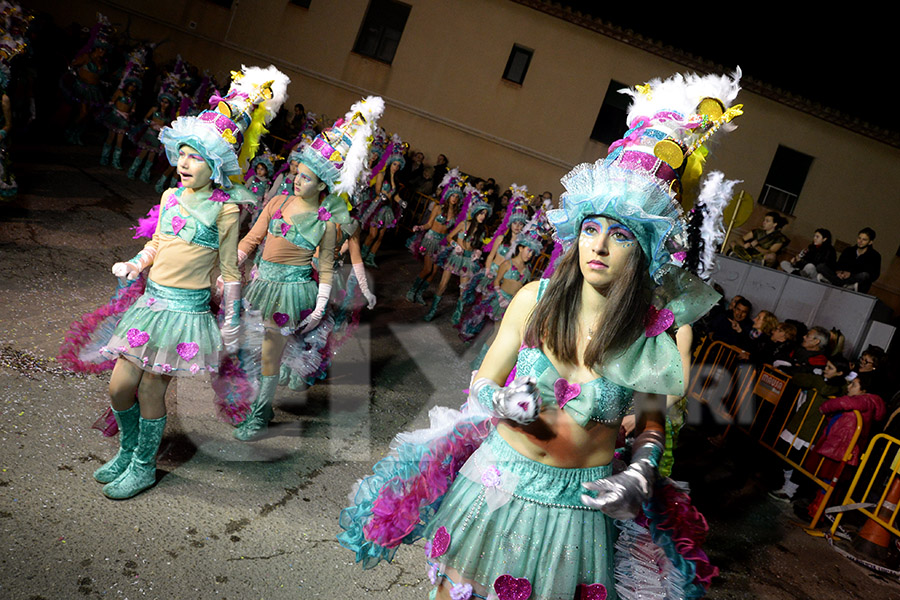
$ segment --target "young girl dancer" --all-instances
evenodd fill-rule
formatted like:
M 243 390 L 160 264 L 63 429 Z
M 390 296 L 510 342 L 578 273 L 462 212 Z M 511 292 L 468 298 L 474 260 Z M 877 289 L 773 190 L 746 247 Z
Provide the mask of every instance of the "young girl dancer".
M 483 200 L 481 194 L 470 187 L 466 192 L 474 195 L 468 210 L 468 218 L 457 225 L 446 238 L 451 242 L 436 260 L 443 270 L 440 283 L 429 310 L 424 317 L 424 321 L 430 321 L 436 316 L 437 308 L 449 283 L 451 276 L 455 275 L 459 277 L 461 294 L 467 283 L 479 271 L 481 251 L 488 233 L 485 223 L 492 211 L 490 204 Z M 461 317 L 462 306 L 458 303 L 451 322 L 458 322 Z
M 236 351 L 238 341 L 241 298 L 241 284 L 237 261 L 238 203 L 253 201 L 247 189 L 233 184 L 230 178 L 242 175 L 238 159 L 244 132 L 251 124 L 251 114 L 257 119 L 273 117 L 285 96 L 288 79 L 273 67 L 244 69 L 216 110 L 205 111 L 197 117 L 181 117 L 159 133 L 169 161 L 177 165 L 182 187 L 165 191 L 161 200 L 156 227 L 151 241 L 130 261 L 113 265 L 113 274 L 122 279 L 134 280 L 149 267 L 146 289 L 120 317 L 111 336 L 99 352 L 101 358 L 115 360 L 109 388 L 113 413 L 120 432 L 120 449 L 114 458 L 94 472 L 95 480 L 104 483 L 103 494 L 112 499 L 127 499 L 156 484 L 156 456 L 166 422 L 165 394 L 172 377 L 217 371 L 222 350 Z M 224 323 L 220 334 L 210 308 L 210 274 L 217 265 L 224 279 Z M 79 333 L 102 334 L 102 329 L 87 331 L 91 324 L 125 308 L 122 301 L 104 308 L 85 319 Z M 259 103 L 264 110 L 254 112 Z M 64 358 L 76 359 L 71 352 Z
M 259 272 L 248 288 L 246 299 L 254 311 L 259 311 L 265 327 L 261 350 L 261 377 L 258 391 L 247 416 L 234 431 L 234 436 L 241 441 L 255 440 L 264 435 L 274 415 L 272 403 L 279 379 L 283 352 L 288 343 L 304 344 L 303 335 L 311 331 L 322 321 L 331 292 L 337 224 L 350 225 L 346 199 L 340 194 L 353 195 L 365 171 L 369 140 L 375 122 L 383 112 L 383 100 L 378 97 L 370 97 L 352 106 L 348 115 L 300 150 L 298 172 L 294 182 L 293 195 L 276 197 L 264 208 L 256 224 L 238 247 L 239 261 L 243 262 L 265 238 L 266 243 L 258 266 Z M 317 247 L 320 253 L 318 284 L 312 279 L 312 260 Z
M 673 334 L 712 307 L 718 295 L 680 267 L 671 254 L 683 248 L 683 216 L 674 191 L 685 154 L 735 114 L 722 109 L 737 93 L 736 79 L 678 77 L 644 86 L 629 115 L 637 129 L 615 146 L 607 159 L 577 167 L 561 180 L 566 190 L 559 209 L 547 215 L 566 251 L 551 279 L 525 285 L 509 305 L 496 339 L 471 384 L 464 412 L 438 407 L 432 411 L 432 428 L 397 436 L 391 452 L 357 488 L 352 506 L 341 513 L 341 540 L 367 568 L 392 556 L 397 546 L 425 536 L 430 579 L 436 586 L 431 598 L 526 598 L 544 600 L 567 598 L 700 597 L 716 572 L 698 546 L 704 527 L 684 492 L 657 478 L 657 465 L 663 450 L 665 394 L 682 394 L 687 377 Z M 620 421 L 634 401 L 639 417 L 631 464 L 615 475 L 611 465 Z M 722 91 L 722 101 L 698 115 L 715 89 Z M 659 160 L 653 150 L 659 141 L 672 142 L 659 149 L 669 162 Z M 649 106 L 649 95 L 666 104 Z M 633 397 L 634 391 L 662 395 Z M 633 520 L 643 510 L 645 519 Z
M 438 270 L 435 260 L 443 248 L 442 244 L 459 213 L 465 182 L 459 173 L 458 168 L 454 168 L 445 177 L 441 185 L 442 192 L 439 204 L 434 207 L 425 225 L 417 225 L 412 228 L 414 233 L 408 244 L 412 253 L 423 260 L 423 266 L 406 297 L 408 301 L 424 305 L 425 303 L 423 296 Z

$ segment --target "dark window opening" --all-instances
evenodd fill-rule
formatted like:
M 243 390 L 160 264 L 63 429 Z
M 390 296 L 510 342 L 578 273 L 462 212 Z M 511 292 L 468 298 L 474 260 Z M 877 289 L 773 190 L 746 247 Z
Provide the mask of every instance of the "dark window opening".
M 628 86 L 615 80 L 611 80 L 590 136 L 590 139 L 609 145 L 623 137 L 628 128 L 626 122 L 628 106 L 631 100 L 630 96 L 618 92 Z
M 292 4 L 299 7 L 305 8 L 309 8 L 310 6 L 311 0 L 290 0 L 290 4 Z
M 788 215 L 792 215 L 796 207 L 799 196 L 813 161 L 813 157 L 783 146 L 779 145 L 772 162 L 761 194 L 759 204 L 774 209 Z
M 393 0 L 371 0 L 359 32 L 353 51 L 386 63 L 391 64 L 396 52 L 412 6 Z
M 515 43 L 510 54 L 504 72 L 503 79 L 522 85 L 533 55 L 533 50 L 523 47 Z

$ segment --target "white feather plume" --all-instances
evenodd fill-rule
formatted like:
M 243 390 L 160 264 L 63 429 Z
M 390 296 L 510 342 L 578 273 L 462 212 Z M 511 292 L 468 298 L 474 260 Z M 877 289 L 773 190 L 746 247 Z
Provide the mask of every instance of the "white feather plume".
M 698 274 L 702 279 L 708 279 L 714 272 L 716 250 L 723 241 L 725 236 L 723 217 L 724 211 L 732 197 L 734 188 L 740 180 L 726 180 L 720 171 L 711 171 L 702 184 L 697 203 L 697 208 L 704 211 L 703 220 L 700 233 L 703 240 L 703 249 L 700 255 Z
M 675 74 L 664 80 L 657 78 L 648 81 L 649 93 L 644 93 L 636 89 L 626 88 L 619 91 L 634 98 L 628 112 L 627 121 L 630 125 L 636 117 L 651 116 L 660 110 L 676 111 L 684 115 L 692 114 L 702 99 L 707 97 L 719 99 L 729 109 L 740 89 L 741 70 L 738 66 L 732 75 L 719 75 Z
M 350 147 L 341 170 L 340 180 L 334 187 L 333 192 L 338 194 L 343 193 L 353 196 L 361 182 L 368 179 L 368 157 L 370 145 L 379 119 L 384 112 L 384 102 L 382 98 L 377 96 L 370 96 L 352 105 L 344 119 L 350 121 L 358 111 L 364 118 L 364 123 L 357 128 L 353 135 Z
M 259 88 L 266 83 L 271 81 L 272 98 L 260 103 L 266 110 L 265 122 L 268 123 L 277 113 L 287 98 L 287 90 L 290 80 L 287 75 L 279 71 L 276 67 L 271 65 L 265 68 L 257 67 L 247 67 L 242 65 L 243 77 L 238 81 L 232 83 L 232 90 L 237 90 L 247 93 L 252 97 Z
M 454 168 L 447 172 L 444 176 L 440 183 L 439 188 L 444 189 L 454 180 L 460 178 L 460 173 L 458 167 L 454 167 Z

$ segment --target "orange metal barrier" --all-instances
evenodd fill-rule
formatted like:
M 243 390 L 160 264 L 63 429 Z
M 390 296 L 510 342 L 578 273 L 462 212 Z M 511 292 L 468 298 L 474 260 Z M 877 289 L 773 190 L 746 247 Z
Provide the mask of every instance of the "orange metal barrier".
M 429 203 L 438 201 L 436 199 L 426 194 L 416 191 L 408 201 L 408 205 L 404 212 L 402 219 L 404 226 L 409 229 L 416 225 L 420 224 L 425 216 Z
M 898 471 L 900 471 L 900 440 L 886 434 L 878 434 L 872 440 L 863 456 L 857 472 L 841 506 L 862 505 L 855 508 L 864 514 L 872 521 L 895 535 L 900 536 L 897 520 L 898 514 L 898 504 L 895 499 L 888 499 L 889 491 L 898 483 Z M 831 531 L 832 536 L 836 532 L 845 511 L 840 511 L 834 521 Z M 856 491 L 864 489 L 860 496 L 853 498 Z M 866 507 L 867 504 L 875 504 L 871 509 Z
M 755 368 L 749 364 L 739 362 L 739 356 L 745 352 L 741 349 L 718 341 L 710 344 L 701 352 L 702 358 L 694 361 L 691 371 L 691 378 L 686 395 L 689 401 L 695 400 L 707 406 L 719 420 L 728 424 L 726 435 L 735 421 L 744 398 L 748 393 L 754 380 Z

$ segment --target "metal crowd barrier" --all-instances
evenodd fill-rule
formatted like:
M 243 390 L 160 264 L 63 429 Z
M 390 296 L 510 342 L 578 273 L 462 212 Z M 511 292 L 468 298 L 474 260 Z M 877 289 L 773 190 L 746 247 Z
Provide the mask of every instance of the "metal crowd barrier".
M 831 529 L 832 536 L 836 533 L 844 513 L 848 510 L 859 510 L 877 525 L 889 531 L 896 536 L 900 536 L 897 520 L 898 512 L 898 496 L 900 492 L 900 440 L 886 434 L 878 434 L 873 438 L 861 460 L 859 467 L 842 503 L 843 510 L 838 511 Z M 855 496 L 859 490 L 864 490 L 861 495 Z
M 739 358 L 745 352 L 740 348 L 717 341 L 699 349 L 698 359 L 693 362 L 691 378 L 686 395 L 689 401 L 696 401 L 707 406 L 718 420 L 727 424 L 725 436 L 735 422 L 743 400 L 752 384 L 756 370 L 752 365 L 740 362 Z

